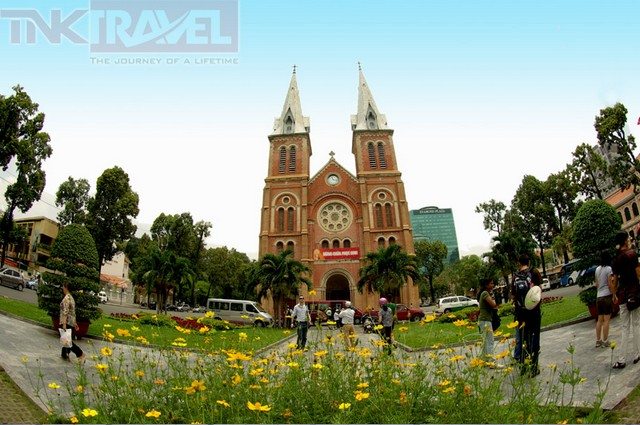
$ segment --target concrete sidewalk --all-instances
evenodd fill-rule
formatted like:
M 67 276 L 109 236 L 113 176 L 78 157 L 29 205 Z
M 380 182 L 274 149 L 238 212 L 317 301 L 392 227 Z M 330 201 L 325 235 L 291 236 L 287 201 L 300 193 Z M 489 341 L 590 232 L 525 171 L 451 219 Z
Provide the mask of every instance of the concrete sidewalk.
M 626 368 L 621 370 L 611 370 L 612 356 L 612 349 L 595 348 L 594 321 L 588 321 L 542 332 L 540 363 L 542 373 L 536 378 L 543 386 L 550 375 L 549 365 L 556 364 L 560 370 L 571 357 L 568 351 L 569 346 L 574 347 L 573 364 L 587 381 L 576 386 L 572 401 L 574 406 L 591 406 L 597 395 L 608 384 L 602 408 L 612 409 L 632 391 L 636 386 L 640 385 L 640 363 L 635 365 L 628 359 Z M 61 360 L 58 337 L 53 330 L 0 314 L 0 323 L 2 343 L 0 347 L 0 365 L 18 386 L 37 404 L 46 412 L 47 408 L 42 395 L 46 393 L 54 394 L 55 390 L 49 389 L 47 384 L 54 382 L 63 385 L 69 378 L 77 375 L 78 367 L 75 361 L 65 362 Z M 98 353 L 101 347 L 108 343 L 98 340 L 84 339 L 78 343 L 88 356 Z M 380 337 L 376 335 L 359 333 L 360 346 L 373 346 L 373 342 Z M 620 341 L 619 318 L 612 319 L 610 340 Z M 308 336 L 310 341 L 316 340 L 320 337 L 313 329 Z M 273 349 L 284 351 L 289 340 Z M 424 352 L 409 354 L 424 359 Z M 135 347 L 121 345 L 125 353 Z M 496 352 L 503 350 L 507 346 L 498 346 Z M 460 347 L 455 350 L 463 351 L 469 348 Z M 87 367 L 87 373 L 92 374 L 92 368 Z M 60 389 L 59 394 L 67 392 Z

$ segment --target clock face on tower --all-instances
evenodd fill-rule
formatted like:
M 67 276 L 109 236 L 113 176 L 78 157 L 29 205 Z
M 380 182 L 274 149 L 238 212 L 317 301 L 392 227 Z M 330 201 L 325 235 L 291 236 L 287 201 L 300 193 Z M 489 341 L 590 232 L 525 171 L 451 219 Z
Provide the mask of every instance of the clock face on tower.
M 327 180 L 328 184 L 333 186 L 338 184 L 340 181 L 340 179 L 338 175 L 334 174 L 330 174 L 327 178 Z

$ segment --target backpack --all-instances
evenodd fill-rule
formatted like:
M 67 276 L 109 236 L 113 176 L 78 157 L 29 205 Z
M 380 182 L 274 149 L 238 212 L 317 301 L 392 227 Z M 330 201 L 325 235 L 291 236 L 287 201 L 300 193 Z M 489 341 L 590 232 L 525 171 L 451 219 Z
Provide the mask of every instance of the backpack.
M 532 283 L 531 274 L 528 270 L 526 271 L 521 271 L 517 272 L 514 278 L 513 285 L 514 297 L 515 301 L 515 305 L 517 309 L 525 309 L 525 298 L 529 290 L 533 286 Z

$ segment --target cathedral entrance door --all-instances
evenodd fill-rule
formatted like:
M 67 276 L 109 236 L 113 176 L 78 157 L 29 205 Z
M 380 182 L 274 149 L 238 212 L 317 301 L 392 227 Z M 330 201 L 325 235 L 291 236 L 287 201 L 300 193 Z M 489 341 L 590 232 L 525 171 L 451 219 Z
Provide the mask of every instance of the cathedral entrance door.
M 344 275 L 340 274 L 334 274 L 327 279 L 326 286 L 326 296 L 328 300 L 350 300 L 351 296 L 350 295 L 349 284 L 348 280 Z

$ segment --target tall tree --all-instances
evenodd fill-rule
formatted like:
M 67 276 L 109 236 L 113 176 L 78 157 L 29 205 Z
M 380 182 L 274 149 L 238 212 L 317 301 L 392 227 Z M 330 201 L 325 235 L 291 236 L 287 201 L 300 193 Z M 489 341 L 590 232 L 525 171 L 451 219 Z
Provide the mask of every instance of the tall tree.
M 477 205 L 475 209 L 475 213 L 480 213 L 484 214 L 483 223 L 485 230 L 490 231 L 494 231 L 500 236 L 504 220 L 504 216 L 507 209 L 504 203 L 492 199 L 487 202 Z
M 584 143 L 577 146 L 572 155 L 573 159 L 571 163 L 567 165 L 566 171 L 573 182 L 578 188 L 579 193 L 583 194 L 586 198 L 591 199 L 596 198 L 603 199 L 605 193 L 609 188 L 607 161 L 593 146 Z
M 450 293 L 459 294 L 464 294 L 468 292 L 472 289 L 475 290 L 479 285 L 480 279 L 488 276 L 489 268 L 477 255 L 463 256 L 459 261 L 447 266 L 443 272 L 436 279 L 436 284 L 440 284 L 446 286 Z
M 429 285 L 429 290 L 432 302 L 435 302 L 436 298 L 433 283 L 434 278 L 438 276 L 444 269 L 444 261 L 447 256 L 447 246 L 442 242 L 437 240 L 435 241 L 429 241 L 419 240 L 421 241 L 416 241 L 414 247 L 419 268 Z
M 552 238 L 561 237 L 564 233 L 564 228 L 573 218 L 577 210 L 577 205 L 576 200 L 578 192 L 578 188 L 571 180 L 569 174 L 565 171 L 549 175 L 544 184 L 544 189 L 551 203 L 555 212 L 557 226 L 553 226 L 553 233 Z M 563 253 L 565 263 L 569 261 L 568 250 L 564 248 Z
M 128 175 L 121 167 L 115 167 L 105 170 L 97 180 L 95 197 L 89 199 L 87 220 L 89 229 L 96 243 L 101 267 L 104 262 L 110 260 L 117 251 L 116 243 L 126 241 L 134 235 L 137 227 L 131 222 L 139 213 L 138 203 L 139 199 L 137 194 L 131 189 Z
M 357 284 L 357 288 L 361 293 L 365 288 L 370 292 L 375 292 L 397 298 L 400 290 L 406 283 L 410 277 L 415 285 L 420 280 L 420 275 L 418 269 L 418 264 L 414 255 L 409 255 L 404 251 L 400 245 L 392 244 L 385 248 L 381 248 L 377 251 L 367 253 L 365 260 L 365 265 L 359 270 L 360 278 Z
M 512 201 L 512 208 L 516 213 L 522 217 L 523 225 L 521 232 L 530 234 L 539 246 L 542 263 L 543 275 L 546 275 L 546 265 L 544 259 L 544 249 L 551 244 L 552 236 L 556 228 L 557 230 L 557 224 L 553 208 L 543 183 L 533 176 L 529 175 L 525 175 Z
M 84 224 L 86 215 L 86 208 L 89 198 L 90 185 L 86 179 L 80 179 L 76 180 L 72 177 L 68 177 L 67 181 L 61 183 L 56 194 L 56 206 L 63 207 L 63 209 L 57 216 L 59 221 L 63 226 L 69 224 Z
M 29 210 L 35 201 L 39 200 L 44 189 L 46 180 L 45 172 L 42 168 L 42 163 L 52 154 L 52 149 L 49 144 L 50 136 L 43 130 L 45 117 L 44 113 L 38 111 L 39 104 L 33 102 L 21 86 L 17 85 L 13 87 L 14 94 L 6 97 L 0 94 L 0 166 L 6 171 L 10 163 L 14 160 L 17 173 L 16 181 L 8 186 L 5 193 L 7 207 L 0 221 L 0 238 L 2 242 L 2 250 L 0 254 L 0 265 L 4 264 L 7 248 L 13 228 L 13 215 L 16 208 L 23 212 Z
M 207 248 L 203 253 L 200 263 L 202 273 L 206 278 L 208 282 L 208 287 L 206 297 L 238 298 L 243 299 L 255 299 L 256 295 L 254 290 L 249 289 L 255 289 L 247 284 L 256 281 L 246 277 L 246 269 L 250 267 L 251 262 L 246 254 L 238 252 L 234 249 L 229 249 L 226 247 Z
M 278 254 L 266 254 L 259 260 L 259 268 L 255 276 L 259 282 L 258 289 L 258 297 L 261 299 L 271 294 L 274 301 L 274 307 L 279 324 L 283 322 L 282 312 L 285 300 L 288 298 L 294 298 L 298 295 L 300 285 L 305 284 L 309 290 L 312 286 L 311 280 L 306 276 L 311 271 L 308 266 L 294 259 L 292 250 L 285 250 Z
M 185 278 L 191 274 L 190 262 L 185 258 L 177 256 L 173 251 L 167 250 L 160 250 L 154 247 L 150 251 L 145 261 L 143 279 L 146 284 L 148 294 L 155 290 L 157 298 L 156 308 L 159 313 L 166 312 L 166 302 L 170 291 L 175 291 L 184 282 Z
M 608 107 L 601 110 L 599 115 L 595 117 L 595 126 L 599 145 L 613 153 L 609 170 L 609 174 L 614 184 L 623 189 L 633 186 L 634 191 L 638 192 L 640 184 L 640 163 L 635 157 L 636 144 L 634 136 L 625 132 L 628 111 L 622 103 L 617 103 L 612 107 Z
M 581 267 L 588 267 L 598 262 L 601 252 L 605 251 L 609 251 L 613 254 L 612 250 L 614 238 L 616 234 L 620 229 L 621 221 L 619 216 L 614 208 L 606 202 L 602 200 L 589 200 L 584 203 L 577 212 L 573 225 L 573 245 L 576 256 L 581 258 Z
M 529 234 L 524 234 L 516 230 L 506 230 L 501 234 L 494 237 L 493 242 L 492 250 L 484 255 L 495 268 L 500 271 L 506 285 L 509 284 L 511 275 L 516 271 L 516 266 L 519 256 L 525 254 L 533 258 L 535 243 Z

